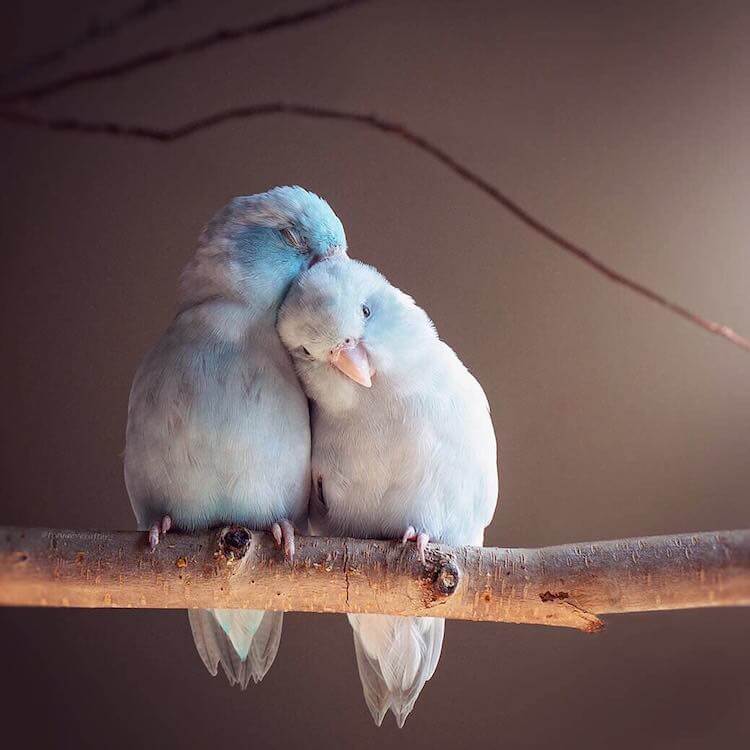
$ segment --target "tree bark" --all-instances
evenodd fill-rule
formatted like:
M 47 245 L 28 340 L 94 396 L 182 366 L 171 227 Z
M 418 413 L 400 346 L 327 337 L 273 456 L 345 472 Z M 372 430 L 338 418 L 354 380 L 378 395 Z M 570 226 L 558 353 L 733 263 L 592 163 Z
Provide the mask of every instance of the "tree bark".
M 707 532 L 565 545 L 534 549 L 429 546 L 425 566 L 419 559 L 414 544 L 348 539 L 298 537 L 294 564 L 285 560 L 269 535 L 235 526 L 193 535 L 169 533 L 151 554 L 144 533 L 79 531 L 0 527 L 0 605 L 12 606 L 182 608 L 245 608 L 296 611 L 375 613 L 565 626 L 593 633 L 602 627 L 598 614 L 750 604 L 750 530 Z

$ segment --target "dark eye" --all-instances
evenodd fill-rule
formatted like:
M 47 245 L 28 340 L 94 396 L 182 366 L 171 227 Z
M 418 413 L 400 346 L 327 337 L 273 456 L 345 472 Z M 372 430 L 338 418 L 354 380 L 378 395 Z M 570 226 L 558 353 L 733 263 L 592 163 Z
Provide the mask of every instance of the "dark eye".
M 301 348 L 304 354 L 309 357 L 311 354 L 309 350 L 306 347 L 302 346 Z
M 300 250 L 306 250 L 304 243 L 298 232 L 291 228 L 283 228 L 280 232 L 286 243 Z
M 362 312 L 365 319 L 369 318 L 371 314 L 371 312 L 370 308 L 366 305 L 362 305 Z

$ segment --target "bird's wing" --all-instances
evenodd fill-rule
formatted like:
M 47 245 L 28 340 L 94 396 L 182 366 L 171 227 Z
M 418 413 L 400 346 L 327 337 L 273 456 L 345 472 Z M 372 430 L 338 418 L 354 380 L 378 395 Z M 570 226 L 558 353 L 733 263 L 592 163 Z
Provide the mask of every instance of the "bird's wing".
M 244 344 L 242 348 L 203 336 L 191 335 L 188 326 L 177 320 L 139 367 L 131 392 L 124 464 L 126 484 L 139 525 L 144 529 L 163 514 L 170 514 L 176 528 L 192 529 L 233 521 L 264 526 L 285 516 L 296 522 L 303 522 L 308 510 L 310 441 L 308 404 L 280 342 Z
M 444 376 L 440 382 L 441 388 L 434 388 L 425 395 L 421 415 L 420 436 L 423 471 L 417 494 L 424 514 L 440 529 L 434 541 L 455 545 L 481 544 L 485 527 L 492 521 L 497 501 L 498 491 L 497 445 L 488 403 L 481 385 L 467 370 L 449 347 L 441 342 Z

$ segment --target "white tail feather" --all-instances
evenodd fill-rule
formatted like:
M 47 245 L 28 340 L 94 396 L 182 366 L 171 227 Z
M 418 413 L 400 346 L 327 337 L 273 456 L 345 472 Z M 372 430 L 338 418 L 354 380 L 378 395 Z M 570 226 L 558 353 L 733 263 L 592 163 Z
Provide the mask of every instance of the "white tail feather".
M 255 683 L 260 682 L 272 665 L 279 646 L 283 621 L 283 613 L 257 610 L 219 610 L 188 610 L 189 619 L 196 647 L 208 671 L 215 677 L 221 665 L 231 685 L 237 684 L 244 690 L 252 677 Z
M 389 708 L 396 719 L 398 726 L 402 727 L 413 707 L 425 683 L 434 673 L 441 652 L 444 630 L 444 620 L 437 618 L 410 618 L 379 615 L 347 615 L 353 630 L 356 657 L 365 700 L 376 724 L 380 725 L 385 714 Z

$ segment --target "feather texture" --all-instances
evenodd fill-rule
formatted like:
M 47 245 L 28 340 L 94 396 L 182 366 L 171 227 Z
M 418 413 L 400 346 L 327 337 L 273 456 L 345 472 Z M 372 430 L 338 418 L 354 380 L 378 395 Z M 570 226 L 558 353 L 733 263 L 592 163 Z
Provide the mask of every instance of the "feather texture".
M 197 649 L 208 671 L 215 677 L 220 663 L 230 684 L 246 689 L 251 677 L 255 683 L 260 682 L 272 665 L 279 647 L 284 613 L 258 610 L 188 610 L 189 621 Z
M 484 529 L 493 517 L 498 491 L 495 435 L 483 389 L 448 346 L 441 342 L 429 318 L 407 295 L 391 286 L 377 271 L 358 262 L 344 259 L 311 268 L 291 289 L 279 314 L 280 337 L 291 353 L 306 392 L 312 400 L 312 448 L 313 494 L 309 519 L 316 534 L 399 540 L 409 526 L 446 545 L 482 544 Z M 365 700 L 377 725 L 389 709 L 401 727 L 425 684 L 436 668 L 443 641 L 444 621 L 436 618 L 403 618 L 373 615 L 350 615 L 356 654 Z M 342 346 L 364 348 L 372 372 L 370 389 L 347 377 L 329 356 Z
M 175 529 L 190 530 L 235 523 L 265 530 L 284 518 L 305 530 L 310 483 L 310 439 L 308 402 L 275 328 L 277 310 L 292 280 L 315 261 L 346 249 L 342 224 L 324 200 L 298 187 L 284 187 L 258 195 L 236 198 L 216 215 L 202 235 L 197 251 L 181 277 L 181 304 L 176 318 L 139 367 L 130 394 L 125 456 L 125 482 L 140 529 L 147 529 L 168 514 Z M 282 613 L 238 610 L 190 610 L 189 617 L 196 647 L 209 672 L 216 675 L 220 663 L 230 683 L 245 688 L 251 678 L 257 682 L 268 672 L 278 649 L 283 619 Z
M 403 727 L 405 720 L 412 709 L 426 681 L 432 677 L 438 662 L 442 646 L 444 630 L 444 620 L 439 618 L 411 618 L 380 615 L 347 615 L 352 628 L 358 669 L 366 703 L 376 724 L 380 726 L 385 714 L 390 707 L 399 727 Z

